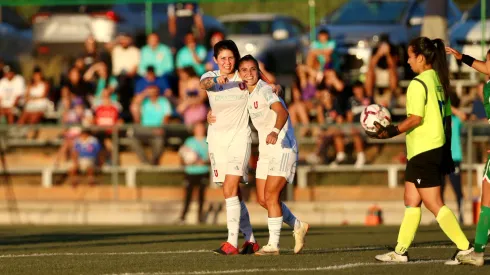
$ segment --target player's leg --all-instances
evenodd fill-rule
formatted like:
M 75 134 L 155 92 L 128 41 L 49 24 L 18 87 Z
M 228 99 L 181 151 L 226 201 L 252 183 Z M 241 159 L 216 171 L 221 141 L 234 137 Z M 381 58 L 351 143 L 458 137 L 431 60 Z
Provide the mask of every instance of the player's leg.
M 375 258 L 380 261 L 387 262 L 408 262 L 408 256 L 407 251 L 411 244 L 414 238 L 421 219 L 421 198 L 414 183 L 410 182 L 405 182 L 404 198 L 405 206 L 405 213 L 400 227 L 397 241 L 397 245 L 394 251 L 384 254 L 375 256 Z M 407 178 L 410 172 L 409 165 L 407 165 Z
M 220 144 L 211 140 L 208 141 L 209 155 L 211 165 L 213 182 L 221 186 L 225 200 L 226 212 L 226 217 L 228 233 L 228 237 L 227 242 L 224 242 L 218 249 L 214 250 L 215 253 L 225 255 L 234 255 L 238 254 L 238 239 L 240 215 L 240 202 L 238 196 L 238 187 L 240 180 L 240 176 L 232 175 L 226 175 L 227 165 L 227 148 L 219 145 Z
M 485 169 L 485 172 L 482 184 L 481 209 L 477 226 L 474 247 L 474 252 L 464 256 L 456 257 L 460 262 L 464 264 L 469 264 L 477 266 L 481 266 L 484 265 L 484 254 L 485 248 L 488 242 L 488 233 L 490 229 L 490 157 L 489 155 Z
M 257 255 L 279 255 L 279 243 L 280 233 L 283 221 L 281 204 L 279 198 L 280 193 L 286 184 L 286 180 L 284 177 L 274 176 L 269 175 L 266 182 L 265 189 L 265 198 L 267 206 L 268 214 L 268 219 L 269 239 L 268 244 L 255 253 Z

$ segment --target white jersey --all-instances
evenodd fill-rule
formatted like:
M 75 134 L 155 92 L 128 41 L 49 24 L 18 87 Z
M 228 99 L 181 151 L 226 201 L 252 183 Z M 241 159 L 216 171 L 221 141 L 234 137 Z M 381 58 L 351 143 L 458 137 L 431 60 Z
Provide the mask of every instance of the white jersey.
M 248 102 L 248 111 L 254 127 L 257 129 L 259 137 L 259 152 L 261 147 L 264 148 L 265 142 L 268 135 L 273 130 L 276 121 L 277 115 L 270 107 L 273 103 L 279 102 L 287 109 L 284 102 L 272 91 L 272 87 L 264 81 L 260 80 L 259 81 L 253 92 L 249 93 Z M 278 143 L 281 142 L 284 148 L 289 148 L 294 150 L 292 151 L 297 151 L 297 146 L 293 128 L 289 119 L 289 117 L 284 126 L 278 134 Z
M 216 122 L 208 126 L 208 142 L 214 140 L 228 144 L 237 139 L 245 139 L 250 141 L 251 130 L 248 124 L 249 120 L 249 115 L 247 111 L 248 90 L 246 85 L 238 75 L 238 71 L 226 84 L 216 84 L 207 91 L 209 101 L 213 115 L 216 116 Z M 210 71 L 201 76 L 201 81 L 205 78 L 220 76 L 219 70 L 215 71 Z

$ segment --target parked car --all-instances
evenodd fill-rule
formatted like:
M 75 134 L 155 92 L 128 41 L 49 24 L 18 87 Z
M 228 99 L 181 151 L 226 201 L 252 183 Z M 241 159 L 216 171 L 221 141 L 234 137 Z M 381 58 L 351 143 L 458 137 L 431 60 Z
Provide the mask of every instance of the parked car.
M 28 21 L 20 16 L 15 10 L 9 7 L 2 7 L 1 11 L 0 28 L 0 58 L 6 62 L 14 64 L 18 64 L 20 62 L 19 58 L 23 55 L 27 55 L 31 53 L 32 49 L 32 30 Z
M 226 29 L 227 37 L 236 43 L 242 56 L 250 54 L 264 62 L 269 70 L 277 75 L 294 75 L 297 62 L 304 58 L 308 44 L 308 40 L 306 28 L 298 20 L 293 17 L 276 14 L 232 14 L 218 18 Z
M 116 5 L 87 5 L 49 6 L 41 7 L 37 14 L 32 17 L 34 36 L 34 41 L 37 53 L 43 55 L 53 55 L 57 54 L 68 55 L 76 54 L 80 52 L 87 37 L 93 35 L 98 44 L 103 44 L 112 41 L 118 33 L 124 32 L 134 37 L 136 46 L 141 46 L 146 43 L 145 22 L 145 4 L 118 4 Z M 158 3 L 152 5 L 152 25 L 153 31 L 161 35 L 161 42 L 171 45 L 168 30 L 167 4 Z M 203 22 L 206 30 L 217 29 L 223 29 L 220 23 L 214 18 L 203 14 Z
M 323 24 L 318 28 L 327 28 L 331 36 L 337 43 L 336 53 L 341 56 L 341 66 L 344 71 L 349 71 L 355 75 L 366 72 L 369 59 L 383 36 L 387 37 L 391 44 L 397 47 L 401 62 L 406 63 L 406 48 L 410 40 L 420 35 L 425 9 L 426 0 L 351 0 L 323 19 Z M 448 27 L 460 20 L 461 12 L 452 0 L 448 0 Z
M 481 45 L 482 35 L 481 8 L 481 1 L 478 1 L 474 6 L 464 13 L 460 21 L 455 24 L 450 30 L 450 45 L 456 49 L 481 60 L 485 58 L 488 48 L 482 49 Z M 454 57 L 451 56 L 450 61 L 450 68 L 451 72 L 461 72 L 465 73 L 474 72 L 469 66 L 461 66 L 461 62 L 457 62 Z M 490 8 L 489 10 L 490 0 L 486 0 L 487 7 L 485 17 L 486 17 L 485 24 L 485 37 L 486 42 L 485 45 L 489 45 L 490 35 Z M 483 56 L 481 55 L 483 50 Z

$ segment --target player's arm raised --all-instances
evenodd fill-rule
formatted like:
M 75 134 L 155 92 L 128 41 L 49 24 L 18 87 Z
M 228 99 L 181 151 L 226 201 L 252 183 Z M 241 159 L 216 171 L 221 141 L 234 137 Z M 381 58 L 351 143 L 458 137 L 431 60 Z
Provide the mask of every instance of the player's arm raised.
M 449 54 L 453 55 L 457 60 L 460 60 L 467 65 L 473 68 L 481 73 L 488 75 L 490 74 L 490 60 L 484 61 L 477 60 L 474 58 L 468 55 L 463 54 L 456 50 L 450 47 L 446 47 L 446 53 Z

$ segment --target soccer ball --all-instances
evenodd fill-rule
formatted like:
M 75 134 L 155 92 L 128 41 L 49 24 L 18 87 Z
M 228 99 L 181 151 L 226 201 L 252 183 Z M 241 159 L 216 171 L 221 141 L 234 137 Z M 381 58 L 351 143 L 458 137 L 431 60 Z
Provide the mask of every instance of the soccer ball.
M 360 121 L 361 124 L 364 129 L 369 132 L 376 132 L 377 129 L 373 122 L 377 122 L 384 126 L 388 126 L 391 122 L 391 115 L 389 111 L 384 107 L 377 104 L 373 104 L 366 107 L 361 114 Z
M 183 161 L 185 165 L 189 165 L 194 163 L 198 160 L 198 156 L 197 153 L 192 150 L 189 147 L 183 146 L 179 149 L 179 152 L 178 152 Z

